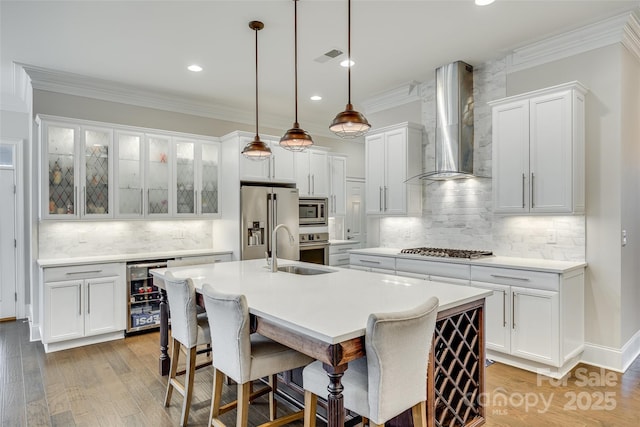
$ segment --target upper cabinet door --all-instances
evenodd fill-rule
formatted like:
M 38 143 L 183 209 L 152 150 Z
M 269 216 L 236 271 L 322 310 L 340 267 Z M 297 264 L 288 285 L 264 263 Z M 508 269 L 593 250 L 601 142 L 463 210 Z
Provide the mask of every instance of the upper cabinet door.
M 254 137 L 240 137 L 240 141 L 238 145 L 239 151 L 238 151 L 240 167 L 240 176 L 242 180 L 251 181 L 269 181 L 271 172 L 270 159 L 253 160 L 242 155 L 242 150 L 246 144 L 252 141 Z
M 145 181 L 147 186 L 146 191 L 146 215 L 150 217 L 163 216 L 168 217 L 170 213 L 171 194 L 170 190 L 171 176 L 171 138 L 167 136 L 155 135 L 146 135 L 146 174 Z
M 200 179 L 198 203 L 198 214 L 207 215 L 219 214 L 219 200 L 218 196 L 219 192 L 220 174 L 220 150 L 219 143 L 213 142 L 201 142 L 201 158 L 199 170 L 200 170 Z
M 384 212 L 383 202 L 384 198 L 383 194 L 385 183 L 385 173 L 386 169 L 385 162 L 385 136 L 383 132 L 379 134 L 366 136 L 365 160 L 366 170 L 366 207 L 367 213 L 374 214 L 380 214 Z
M 59 123 L 42 122 L 41 132 L 43 156 L 42 193 L 42 208 L 43 218 L 56 219 L 74 219 L 78 217 L 76 208 L 79 197 L 78 181 L 79 175 L 78 168 L 77 151 L 80 129 L 76 126 Z
M 529 210 L 529 113 L 529 100 L 521 100 L 494 107 L 492 119 L 493 123 L 493 183 L 494 209 L 496 213 L 521 213 Z
M 143 175 L 143 134 L 130 132 L 116 132 L 115 141 L 115 147 L 117 162 L 117 172 L 115 189 L 116 217 L 126 218 L 124 217 L 138 218 L 143 215 L 143 191 L 144 186 Z
M 175 139 L 175 176 L 174 191 L 176 204 L 176 208 L 171 211 L 179 216 L 186 215 L 194 215 L 196 212 L 196 199 L 195 176 L 196 142 L 191 140 Z
M 346 158 L 341 156 L 329 156 L 330 180 L 330 197 L 329 195 L 330 216 L 342 216 L 346 214 Z
M 271 141 L 270 146 L 273 155 L 270 160 L 271 164 L 271 179 L 281 182 L 296 182 L 296 177 L 294 163 L 294 152 L 283 148 L 280 146 L 278 141 Z
M 113 217 L 112 196 L 113 192 L 111 186 L 113 169 L 112 160 L 113 131 L 109 129 L 88 127 L 82 127 L 83 142 L 82 151 L 83 165 L 82 190 L 81 194 L 82 206 L 81 216 L 96 218 L 106 218 Z
M 405 180 L 407 179 L 407 154 L 408 144 L 407 129 L 403 128 L 387 132 L 385 138 L 386 138 L 385 155 L 386 160 L 385 177 L 385 185 L 383 189 L 383 204 L 386 214 L 405 214 L 407 211 L 407 193 Z
M 311 195 L 315 197 L 328 197 L 329 193 L 328 164 L 328 157 L 326 152 L 317 150 L 309 150 L 309 171 L 311 175 Z

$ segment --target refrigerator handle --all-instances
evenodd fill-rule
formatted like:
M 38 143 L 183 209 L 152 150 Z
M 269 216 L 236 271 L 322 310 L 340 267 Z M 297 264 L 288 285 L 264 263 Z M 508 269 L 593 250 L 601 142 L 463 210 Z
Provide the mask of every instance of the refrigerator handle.
M 268 253 L 271 254 L 271 235 L 270 230 L 272 230 L 275 225 L 274 222 L 275 218 L 274 217 L 274 205 L 273 194 L 267 194 L 267 224 L 265 240 Z

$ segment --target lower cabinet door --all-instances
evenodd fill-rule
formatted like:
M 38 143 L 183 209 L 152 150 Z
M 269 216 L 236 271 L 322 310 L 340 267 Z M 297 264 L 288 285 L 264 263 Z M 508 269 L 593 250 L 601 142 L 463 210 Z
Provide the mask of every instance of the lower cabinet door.
M 46 343 L 79 338 L 84 337 L 83 280 L 73 280 L 71 281 L 49 282 L 45 283 L 44 306 L 44 312 L 45 318 L 43 323 L 44 329 L 44 339 Z
M 125 297 L 120 290 L 119 281 L 119 277 L 106 277 L 104 278 L 86 280 L 86 303 L 85 336 L 93 335 L 111 332 L 124 329 L 122 307 L 124 307 Z
M 512 318 L 511 351 L 513 355 L 555 366 L 559 366 L 559 300 L 558 292 L 516 287 L 511 287 Z
M 492 295 L 485 298 L 485 338 L 486 348 L 489 349 L 506 353 L 510 353 L 511 349 L 511 330 L 510 287 L 496 284 L 472 282 L 472 286 L 493 291 Z

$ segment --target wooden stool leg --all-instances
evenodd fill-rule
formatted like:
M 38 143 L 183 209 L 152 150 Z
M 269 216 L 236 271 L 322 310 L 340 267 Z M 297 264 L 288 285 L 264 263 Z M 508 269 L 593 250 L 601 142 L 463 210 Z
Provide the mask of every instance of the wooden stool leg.
M 189 351 L 187 359 L 186 369 L 185 386 L 185 393 L 183 401 L 182 411 L 181 426 L 187 426 L 193 391 L 195 373 L 196 361 L 196 353 L 197 355 L 196 347 L 192 347 Z
M 417 404 L 412 407 L 412 413 L 413 423 L 414 427 L 427 427 L 426 416 L 426 402 L 423 401 Z
M 173 339 L 172 345 L 172 349 L 170 370 L 168 378 L 167 390 L 166 391 L 164 405 L 165 407 L 169 406 L 171 399 L 174 386 L 173 386 L 172 382 L 176 377 L 178 363 L 180 352 L 180 344 L 177 340 Z
M 269 385 L 271 389 L 269 393 L 269 411 L 270 421 L 274 421 L 277 417 L 277 403 L 275 397 L 277 386 L 277 379 L 276 375 L 270 375 L 269 378 Z
M 212 425 L 213 421 L 219 417 L 220 413 L 220 406 L 222 391 L 222 385 L 224 380 L 226 376 L 220 371 L 214 368 L 213 385 L 211 406 L 210 415 L 210 420 L 209 425 Z
M 248 382 L 241 385 L 239 383 L 237 390 L 238 390 L 237 403 L 237 420 L 236 427 L 246 427 L 248 422 L 248 416 L 251 382 Z
M 309 391 L 305 390 L 304 403 L 304 427 L 315 427 L 316 425 L 317 396 Z

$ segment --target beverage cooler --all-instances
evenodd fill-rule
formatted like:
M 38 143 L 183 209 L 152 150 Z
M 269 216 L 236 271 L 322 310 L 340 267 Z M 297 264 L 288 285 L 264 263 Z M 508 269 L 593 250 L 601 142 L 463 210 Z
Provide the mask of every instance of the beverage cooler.
M 133 262 L 127 264 L 127 327 L 126 332 L 129 333 L 158 328 L 160 324 L 160 292 L 158 288 L 153 285 L 153 279 L 148 270 L 155 268 L 162 268 L 167 266 L 167 260 L 158 260 L 156 261 Z

